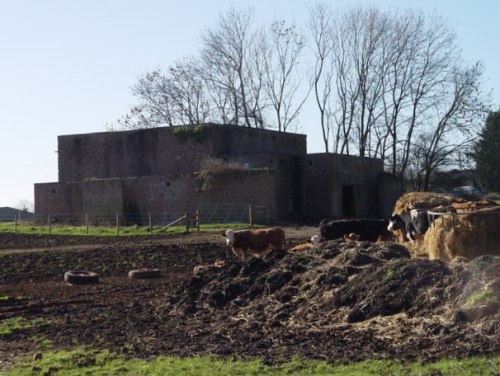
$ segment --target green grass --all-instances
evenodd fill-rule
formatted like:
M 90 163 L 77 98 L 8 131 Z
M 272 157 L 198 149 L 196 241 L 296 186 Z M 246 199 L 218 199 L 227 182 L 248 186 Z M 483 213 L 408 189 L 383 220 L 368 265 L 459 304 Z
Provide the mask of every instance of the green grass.
M 8 233 L 35 234 L 73 235 L 109 236 L 117 236 L 117 231 L 115 226 L 89 226 L 88 235 L 86 226 L 54 225 L 49 228 L 48 226 L 41 226 L 30 224 L 18 224 L 16 229 L 14 222 L 0 222 L 0 232 Z M 136 225 L 132 226 L 124 226 L 119 228 L 119 236 L 151 235 L 148 226 L 141 226 Z M 200 226 L 200 231 L 208 231 L 221 230 L 231 228 L 236 229 L 249 228 L 249 224 L 209 224 Z M 153 230 L 152 234 L 175 235 L 183 234 L 187 231 L 185 226 L 173 226 L 163 230 L 163 226 L 153 226 Z M 190 228 L 190 232 L 197 232 L 196 228 Z
M 127 359 L 123 356 L 105 351 L 94 351 L 76 350 L 53 353 L 44 353 L 40 360 L 17 363 L 8 370 L 6 374 L 14 376 L 29 375 L 122 375 L 216 375 L 328 375 L 351 376 L 382 375 L 457 375 L 497 375 L 500 371 L 500 356 L 470 358 L 462 360 L 450 360 L 446 359 L 435 363 L 422 364 L 418 362 L 404 365 L 394 361 L 378 361 L 372 360 L 350 364 L 334 364 L 321 361 L 304 360 L 296 358 L 289 362 L 271 366 L 265 365 L 259 360 L 250 361 L 222 360 L 211 357 L 178 358 L 174 357 L 159 357 L 147 360 L 141 359 Z
M 31 327 L 43 324 L 45 320 L 39 319 L 28 320 L 22 317 L 15 317 L 0 321 L 0 336 L 3 335 L 9 334 L 17 330 Z
M 496 303 L 496 298 L 494 294 L 493 290 L 490 289 L 488 290 L 481 291 L 472 295 L 468 297 L 465 303 L 466 308 L 467 307 L 473 307 L 482 304 L 492 303 Z

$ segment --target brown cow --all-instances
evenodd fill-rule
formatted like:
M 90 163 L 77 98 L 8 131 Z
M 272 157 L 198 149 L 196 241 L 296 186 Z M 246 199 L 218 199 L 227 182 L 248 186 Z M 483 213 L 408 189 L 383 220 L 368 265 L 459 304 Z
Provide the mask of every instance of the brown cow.
M 282 228 L 268 228 L 266 229 L 262 229 L 242 230 L 234 231 L 230 229 L 221 235 L 226 237 L 227 245 L 231 246 L 234 254 L 241 259 L 245 260 L 247 256 L 253 255 L 259 257 L 264 255 L 274 249 L 283 249 L 285 244 L 285 234 Z

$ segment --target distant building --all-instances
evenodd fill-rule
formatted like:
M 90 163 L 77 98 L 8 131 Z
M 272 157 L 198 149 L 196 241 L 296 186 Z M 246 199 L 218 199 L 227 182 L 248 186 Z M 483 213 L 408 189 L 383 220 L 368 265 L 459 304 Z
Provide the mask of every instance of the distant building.
M 58 136 L 59 182 L 35 184 L 35 211 L 37 215 L 49 214 L 72 215 L 117 213 L 126 220 L 138 215 L 166 212 L 182 212 L 205 204 L 228 203 L 242 203 L 267 208 L 273 220 L 314 220 L 322 218 L 361 217 L 375 217 L 390 214 L 395 199 L 399 196 L 391 177 L 384 173 L 382 160 L 324 153 L 307 155 L 306 135 L 228 125 L 207 124 L 195 126 L 162 127 L 153 129 Z M 213 172 L 207 175 L 206 164 L 213 157 L 239 167 L 231 170 Z
M 8 207 L 0 207 L 0 222 L 14 222 L 16 217 L 17 217 L 18 220 L 28 221 L 33 220 L 34 216 L 34 214 L 30 212 L 14 208 Z

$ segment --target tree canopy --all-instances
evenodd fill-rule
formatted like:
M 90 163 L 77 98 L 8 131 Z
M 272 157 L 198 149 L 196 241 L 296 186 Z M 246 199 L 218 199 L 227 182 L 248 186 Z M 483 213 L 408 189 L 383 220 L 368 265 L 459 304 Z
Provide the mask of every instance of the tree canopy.
M 500 126 L 500 111 L 492 112 L 487 117 L 484 127 L 481 132 L 478 140 L 475 144 L 474 153 L 474 159 L 476 163 L 476 176 L 482 190 L 500 192 Z

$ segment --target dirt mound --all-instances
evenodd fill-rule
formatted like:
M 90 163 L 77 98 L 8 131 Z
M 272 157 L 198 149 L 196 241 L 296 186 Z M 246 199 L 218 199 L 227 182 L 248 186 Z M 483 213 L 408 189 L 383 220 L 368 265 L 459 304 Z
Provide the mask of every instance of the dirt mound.
M 298 251 L 293 253 L 277 250 L 261 259 L 253 258 L 245 263 L 234 262 L 221 269 L 215 268 L 202 271 L 181 286 L 169 299 L 171 305 L 183 313 L 192 313 L 202 310 L 208 310 L 228 307 L 230 314 L 242 313 L 242 309 L 258 313 L 269 302 L 276 302 L 274 307 L 268 307 L 265 315 L 258 315 L 259 319 L 266 320 L 275 325 L 293 315 L 297 316 L 312 305 L 323 305 L 322 296 L 332 292 L 339 286 L 347 283 L 350 277 L 367 270 L 373 270 L 388 260 L 395 258 L 410 258 L 409 253 L 405 248 L 396 244 L 377 245 L 368 242 L 362 243 L 339 241 L 324 242 L 318 249 Z M 319 299 L 314 300 L 311 295 Z
M 303 339 L 304 333 L 330 333 L 331 339 L 325 341 L 338 352 L 338 344 L 333 345 L 331 341 L 349 341 L 355 338 L 366 340 L 365 335 L 372 337 L 369 343 L 352 345 L 350 357 L 365 358 L 355 350 L 370 351 L 371 357 L 385 355 L 394 356 L 403 349 L 386 342 L 389 328 L 391 337 L 396 343 L 408 340 L 407 336 L 410 332 L 417 347 L 404 349 L 406 358 L 427 356 L 422 351 L 422 345 L 430 355 L 438 348 L 453 357 L 464 351 L 458 346 L 449 346 L 447 350 L 432 341 L 431 351 L 429 340 L 424 338 L 430 331 L 442 336 L 448 344 L 460 333 L 472 340 L 475 335 L 457 324 L 461 312 L 460 296 L 464 287 L 471 283 L 469 267 L 438 261 L 411 259 L 408 251 L 400 245 L 388 243 L 382 245 L 365 242 L 330 241 L 324 243 L 317 249 L 299 251 L 292 254 L 277 250 L 261 259 L 251 259 L 246 264 L 230 263 L 221 270 L 214 268 L 203 271 L 184 283 L 168 298 L 167 308 L 172 314 L 186 317 L 195 316 L 203 321 L 222 314 L 226 322 L 219 330 L 241 337 L 246 332 L 265 332 L 265 337 L 272 342 L 284 343 L 291 332 Z M 469 348 L 472 353 L 489 352 L 499 346 L 491 337 L 484 337 Z M 490 333 L 499 333 L 496 318 L 499 312 L 491 309 L 482 319 L 488 322 Z M 322 345 L 315 343 L 314 348 L 323 356 L 331 359 L 335 350 L 327 351 Z M 497 277 L 491 268 L 480 281 L 494 281 Z M 394 323 L 400 326 L 401 333 L 394 333 Z M 371 346 L 382 346 L 383 350 L 366 349 Z M 348 327 L 352 331 L 349 335 L 342 330 Z M 381 325 L 373 324 L 378 320 L 386 321 Z M 370 322 L 368 331 L 365 322 Z M 384 344 L 376 343 L 383 340 Z
M 252 258 L 241 264 L 221 242 L 129 244 L 105 245 L 36 251 L 17 251 L 0 255 L 0 264 L 4 267 L 0 276 L 0 321 L 19 317 L 38 324 L 0 336 L 0 360 L 4 363 L 33 352 L 84 346 L 118 352 L 134 357 L 211 355 L 244 359 L 263 358 L 269 362 L 278 362 L 296 355 L 314 359 L 356 361 L 365 359 L 430 360 L 445 357 L 461 357 L 499 352 L 500 258 L 482 257 L 469 262 L 458 260 L 451 262 L 411 259 L 406 247 L 392 243 L 349 242 L 338 240 L 321 243 L 317 248 L 289 252 L 276 250 L 261 258 Z M 100 283 L 95 285 L 69 286 L 63 282 L 63 271 L 77 267 L 100 273 Z M 161 267 L 163 277 L 147 280 L 130 279 L 126 274 L 129 270 L 138 267 Z M 208 267 L 193 273 L 195 265 L 212 265 L 220 259 L 226 261 L 222 267 Z

